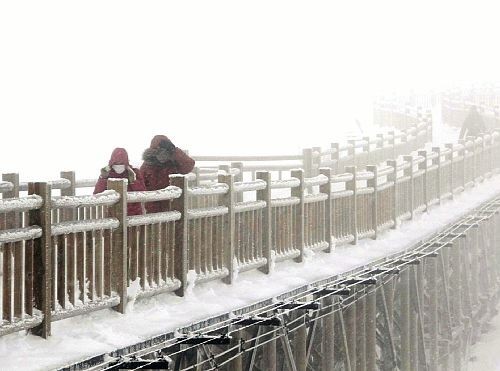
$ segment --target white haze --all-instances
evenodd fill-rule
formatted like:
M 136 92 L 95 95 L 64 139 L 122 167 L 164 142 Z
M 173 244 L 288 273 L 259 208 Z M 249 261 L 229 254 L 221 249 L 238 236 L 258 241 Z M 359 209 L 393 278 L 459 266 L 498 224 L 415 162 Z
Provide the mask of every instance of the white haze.
M 499 67 L 496 38 L 499 34 L 496 9 L 477 1 L 460 4 L 451 1 L 427 2 L 382 1 L 377 2 L 219 1 L 84 1 L 5 2 L 0 2 L 0 172 L 19 172 L 22 179 L 55 179 L 60 170 L 76 170 L 78 177 L 96 177 L 100 167 L 106 163 L 112 149 L 118 146 L 127 148 L 134 163 L 140 164 L 140 155 L 154 134 L 166 134 L 180 147 L 189 149 L 192 154 L 236 154 L 299 153 L 303 147 L 333 143 L 347 133 L 357 133 L 355 118 L 368 130 L 370 119 L 370 103 L 374 94 L 398 92 L 412 87 L 417 91 L 447 87 L 458 83 L 497 79 Z

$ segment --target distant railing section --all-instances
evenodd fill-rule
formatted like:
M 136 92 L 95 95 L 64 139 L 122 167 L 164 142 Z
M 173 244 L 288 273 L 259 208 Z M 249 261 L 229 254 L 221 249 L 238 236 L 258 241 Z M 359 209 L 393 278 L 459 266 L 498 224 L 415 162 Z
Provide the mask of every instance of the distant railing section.
M 461 127 L 469 112 L 471 106 L 475 106 L 482 118 L 488 131 L 500 128 L 500 110 L 498 105 L 489 105 L 477 100 L 449 99 L 451 98 L 443 97 L 441 102 L 442 112 L 442 122 L 445 124 L 450 126 Z

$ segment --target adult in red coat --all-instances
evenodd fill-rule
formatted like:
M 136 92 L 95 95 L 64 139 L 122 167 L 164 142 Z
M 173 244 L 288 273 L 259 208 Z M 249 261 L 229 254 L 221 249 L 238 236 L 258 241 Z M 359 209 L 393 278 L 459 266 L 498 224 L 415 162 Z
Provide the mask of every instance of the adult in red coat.
M 186 174 L 192 171 L 196 162 L 180 149 L 175 146 L 165 135 L 156 135 L 152 140 L 149 148 L 144 151 L 143 158 L 144 161 L 140 169 L 144 179 L 145 185 L 147 190 L 160 190 L 170 185 L 170 174 Z M 159 201 L 146 204 L 147 213 L 152 213 L 166 211 L 169 209 L 169 201 Z
M 101 173 L 94 190 L 94 194 L 101 193 L 107 189 L 107 180 L 116 178 L 121 179 L 127 179 L 128 181 L 127 191 L 144 191 L 146 190 L 142 176 L 139 170 L 130 166 L 127 151 L 122 148 L 115 148 L 113 151 L 107 166 L 101 169 Z M 129 203 L 127 209 L 127 215 L 139 215 L 144 214 L 141 203 Z

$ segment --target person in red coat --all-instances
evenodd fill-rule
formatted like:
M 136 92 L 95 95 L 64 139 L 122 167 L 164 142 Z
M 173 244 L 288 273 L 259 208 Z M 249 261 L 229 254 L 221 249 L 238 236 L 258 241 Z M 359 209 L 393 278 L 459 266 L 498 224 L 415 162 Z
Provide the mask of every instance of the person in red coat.
M 101 173 L 94 190 L 93 194 L 101 193 L 107 189 L 107 180 L 116 178 L 121 179 L 127 179 L 128 181 L 127 191 L 145 191 L 146 189 L 142 176 L 139 170 L 130 166 L 127 151 L 123 148 L 115 148 L 113 151 L 107 166 L 101 169 Z M 142 203 L 129 203 L 127 207 L 127 215 L 139 215 L 144 214 Z
M 150 147 L 143 152 L 143 163 L 140 169 L 144 179 L 145 185 L 147 190 L 160 190 L 170 185 L 170 174 L 186 174 L 192 171 L 196 162 L 180 149 L 175 146 L 165 135 L 157 135 L 152 139 Z M 158 201 L 145 204 L 148 213 L 160 212 L 169 210 L 169 201 Z

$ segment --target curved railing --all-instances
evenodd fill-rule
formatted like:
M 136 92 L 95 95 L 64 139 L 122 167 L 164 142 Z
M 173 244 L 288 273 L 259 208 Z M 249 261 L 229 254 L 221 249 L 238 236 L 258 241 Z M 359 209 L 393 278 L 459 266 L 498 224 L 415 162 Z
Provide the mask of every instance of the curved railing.
M 127 192 L 124 180 L 108 180 L 108 191 L 98 195 L 73 195 L 77 185 L 92 186 L 92 181 L 76 182 L 73 173 L 63 173 L 64 180 L 48 183 L 20 184 L 18 174 L 6 174 L 0 184 L 0 245 L 3 268 L 0 334 L 31 328 L 34 333 L 48 337 L 53 321 L 113 306 L 122 313 L 127 309 L 127 287 L 138 287 L 138 298 L 171 291 L 184 296 L 189 277 L 199 282 L 221 279 L 230 284 L 238 272 L 255 269 L 270 273 L 277 261 L 292 259 L 300 263 L 309 251 L 330 252 L 343 244 L 356 244 L 361 238 L 377 238 L 383 230 L 397 227 L 400 223 L 488 177 L 500 168 L 500 136 L 496 133 L 440 148 L 424 149 L 425 141 L 416 128 L 407 133 L 406 141 L 399 141 L 398 133 L 324 150 L 318 149 L 308 158 L 317 159 L 308 169 L 288 169 L 290 177 L 273 176 L 274 167 L 261 171 L 250 167 L 255 179 L 237 179 L 245 167 L 234 170 L 228 166 L 216 169 L 209 182 L 196 181 L 192 175 L 171 177 L 171 186 L 163 190 L 146 192 Z M 127 202 L 148 202 L 169 199 L 171 210 L 160 213 L 137 216 L 127 216 Z M 29 196 L 18 197 L 24 188 Z M 60 195 L 52 194 L 60 188 Z

